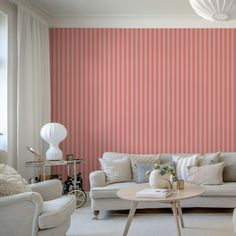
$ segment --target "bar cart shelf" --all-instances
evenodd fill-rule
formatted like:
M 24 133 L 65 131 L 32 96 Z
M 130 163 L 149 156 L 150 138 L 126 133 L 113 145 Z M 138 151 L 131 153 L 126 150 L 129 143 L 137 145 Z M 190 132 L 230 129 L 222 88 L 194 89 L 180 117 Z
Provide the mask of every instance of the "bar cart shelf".
M 48 167 L 61 166 L 67 166 L 67 176 L 71 179 L 70 183 L 70 187 L 68 193 L 68 194 L 72 194 L 76 196 L 76 208 L 80 207 L 86 202 L 87 198 L 86 194 L 82 188 L 82 181 L 78 181 L 77 165 L 84 163 L 84 159 L 75 159 L 73 160 L 69 160 L 49 161 L 45 160 L 35 161 L 30 161 L 25 163 L 25 167 L 30 167 L 39 168 L 41 173 L 42 173 L 43 180 L 46 180 L 46 168 Z M 70 166 L 73 166 L 73 177 L 70 177 Z M 64 193 L 65 195 L 65 190 Z

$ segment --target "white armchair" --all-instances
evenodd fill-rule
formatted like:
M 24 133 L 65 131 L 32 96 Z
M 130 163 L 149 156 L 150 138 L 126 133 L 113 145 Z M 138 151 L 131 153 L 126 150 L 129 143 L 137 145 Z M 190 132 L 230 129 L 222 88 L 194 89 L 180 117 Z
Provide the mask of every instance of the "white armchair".
M 58 180 L 50 180 L 30 185 L 33 192 L 27 192 L 4 197 L 0 197 L 0 235 L 15 236 L 61 236 L 65 235 L 69 227 L 71 215 L 74 211 L 76 207 L 75 197 L 71 195 L 62 196 L 62 183 Z M 7 155 L 5 152 L 0 150 L 0 163 L 6 163 Z

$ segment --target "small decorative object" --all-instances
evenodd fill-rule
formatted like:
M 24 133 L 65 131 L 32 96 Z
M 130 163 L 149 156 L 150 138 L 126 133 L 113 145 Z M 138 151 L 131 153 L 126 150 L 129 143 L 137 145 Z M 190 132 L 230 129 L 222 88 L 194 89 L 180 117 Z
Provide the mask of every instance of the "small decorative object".
M 38 162 L 43 162 L 45 158 L 44 157 L 41 153 L 37 152 L 36 150 L 29 146 L 27 146 L 27 149 L 32 153 L 33 153 L 36 158 Z
M 176 181 L 177 185 L 176 183 L 177 189 L 178 190 L 183 190 L 184 188 L 184 180 L 179 179 Z
M 225 21 L 232 20 L 236 18 L 236 0 L 190 0 L 191 5 L 197 14 L 207 20 L 214 21 Z
M 65 139 L 67 135 L 67 131 L 65 127 L 62 124 L 58 123 L 48 123 L 43 126 L 40 133 L 42 138 L 47 142 L 48 142 L 50 146 L 46 153 L 46 159 L 49 160 L 62 160 L 63 156 L 63 154 L 58 145 L 59 145 L 59 143 Z
M 149 176 L 149 183 L 152 189 L 153 188 L 168 188 L 172 189 L 173 187 L 173 182 L 177 180 L 176 167 L 176 166 L 175 162 L 171 162 L 163 165 L 158 164 L 154 164 L 153 170 L 148 171 L 147 173 Z
M 66 157 L 68 161 L 73 160 L 74 160 L 74 154 L 67 154 Z

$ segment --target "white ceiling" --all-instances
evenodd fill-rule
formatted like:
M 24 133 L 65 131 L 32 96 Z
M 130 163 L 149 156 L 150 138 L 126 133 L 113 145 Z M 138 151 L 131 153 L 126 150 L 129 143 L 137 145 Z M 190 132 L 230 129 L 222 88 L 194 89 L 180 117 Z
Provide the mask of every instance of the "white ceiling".
M 36 8 L 47 17 L 49 18 L 49 27 L 101 28 L 181 28 L 236 28 L 236 20 L 225 22 L 213 22 L 207 21 L 197 15 L 191 7 L 189 0 L 9 0 L 12 1 L 25 1 Z
M 151 16 L 155 15 L 166 16 L 171 15 L 175 16 L 184 15 L 193 15 L 195 14 L 193 10 L 190 5 L 189 0 L 30 0 L 35 4 L 47 13 L 52 16 L 116 16 L 124 15 L 129 16 Z

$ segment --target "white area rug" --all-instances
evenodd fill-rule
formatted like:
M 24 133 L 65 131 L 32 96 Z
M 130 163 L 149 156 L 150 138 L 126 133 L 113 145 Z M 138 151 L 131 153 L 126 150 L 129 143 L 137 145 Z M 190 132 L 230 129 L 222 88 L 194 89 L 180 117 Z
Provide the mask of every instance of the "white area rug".
M 125 225 L 127 220 L 128 212 L 116 211 L 103 212 L 99 215 L 100 219 L 98 220 L 92 220 L 93 215 L 88 202 L 87 205 L 81 208 L 76 210 L 72 217 L 72 221 L 67 236 L 122 236 Z M 181 231 L 183 236 L 233 236 L 232 209 L 183 209 L 184 216 L 185 228 Z M 170 210 L 166 209 L 167 210 L 138 210 L 131 224 L 128 236 L 176 236 L 176 231 L 175 224 L 173 216 Z

